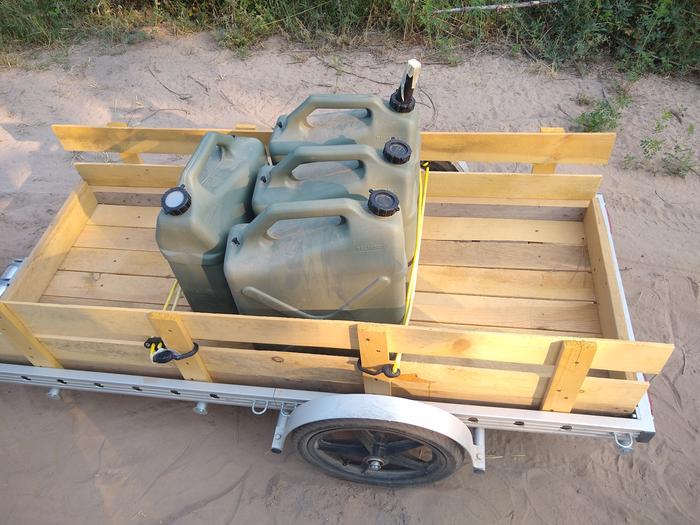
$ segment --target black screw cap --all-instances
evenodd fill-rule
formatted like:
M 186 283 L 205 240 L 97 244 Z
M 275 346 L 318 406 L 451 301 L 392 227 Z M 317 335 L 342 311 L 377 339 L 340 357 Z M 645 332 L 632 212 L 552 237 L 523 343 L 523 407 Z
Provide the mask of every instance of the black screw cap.
M 385 143 L 383 150 L 383 157 L 389 162 L 393 164 L 404 164 L 410 160 L 412 153 L 410 145 L 406 142 L 400 139 L 394 137 Z
M 176 216 L 184 214 L 191 206 L 192 201 L 190 195 L 183 185 L 177 187 L 171 188 L 164 193 L 161 199 L 161 205 L 163 210 L 166 214 Z
M 389 102 L 390 108 L 394 111 L 400 113 L 408 113 L 414 110 L 415 106 L 415 98 L 411 96 L 411 98 L 407 101 L 403 101 L 401 95 L 399 87 L 391 96 Z
M 388 190 L 383 190 L 370 190 L 370 195 L 368 201 L 368 208 L 370 212 L 377 216 L 384 217 L 388 217 L 394 215 L 399 209 L 399 199 L 396 194 Z

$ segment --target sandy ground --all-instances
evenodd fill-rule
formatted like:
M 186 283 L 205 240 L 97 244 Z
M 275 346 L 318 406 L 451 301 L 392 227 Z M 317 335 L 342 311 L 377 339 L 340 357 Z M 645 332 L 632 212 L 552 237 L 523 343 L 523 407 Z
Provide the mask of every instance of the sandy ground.
M 306 465 L 291 449 L 279 457 L 268 452 L 274 417 L 252 415 L 249 410 L 215 406 L 207 418 L 194 416 L 190 404 L 92 394 L 65 393 L 65 402 L 51 403 L 38 388 L 0 385 L 0 523 L 209 523 L 467 523 L 700 523 L 700 449 L 698 442 L 700 344 L 700 177 L 692 175 L 682 180 L 621 167 L 625 154 L 638 154 L 638 144 L 665 108 L 688 107 L 684 123 L 700 124 L 700 88 L 690 83 L 648 76 L 631 85 L 632 105 L 625 112 L 611 165 L 601 169 L 626 292 L 638 339 L 675 342 L 677 349 L 663 373 L 651 381 L 658 436 L 631 456 L 619 457 L 610 443 L 599 440 L 513 433 L 488 433 L 488 473 L 477 478 L 468 467 L 438 485 L 402 491 L 375 489 L 333 480 Z M 206 34 L 176 39 L 163 37 L 131 47 L 110 48 L 89 44 L 27 60 L 22 67 L 0 71 L 0 265 L 29 251 L 79 177 L 48 128 L 51 123 L 102 124 L 115 120 L 143 126 L 228 127 L 240 121 L 268 126 L 313 92 L 347 91 L 389 93 L 390 86 L 336 72 L 307 50 L 284 47 L 274 41 L 245 61 L 218 47 Z M 572 100 L 581 90 L 600 98 L 602 86 L 611 89 L 602 69 L 582 76 L 550 71 L 523 61 L 481 53 L 455 68 L 427 64 L 421 82 L 437 109 L 421 94 L 424 129 L 534 131 L 540 126 L 567 126 L 580 109 Z M 377 55 L 376 50 L 323 57 L 326 62 L 393 85 L 408 54 Z M 697 132 L 691 147 L 700 151 Z M 178 94 L 173 94 L 158 83 L 154 76 Z

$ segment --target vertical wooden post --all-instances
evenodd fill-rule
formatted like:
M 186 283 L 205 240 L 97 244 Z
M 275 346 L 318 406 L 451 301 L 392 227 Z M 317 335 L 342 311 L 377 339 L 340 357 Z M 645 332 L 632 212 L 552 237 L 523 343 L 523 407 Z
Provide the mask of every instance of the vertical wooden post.
M 62 366 L 45 346 L 31 332 L 22 321 L 7 305 L 0 303 L 0 333 L 7 338 L 11 345 L 24 355 L 33 365 L 43 367 L 62 368 Z
M 541 410 L 563 412 L 571 412 L 582 385 L 589 371 L 596 352 L 596 344 L 588 341 L 563 341 L 554 371 L 542 403 Z
M 185 353 L 191 351 L 194 344 L 180 316 L 176 313 L 162 311 L 164 312 L 153 312 L 148 315 L 149 320 L 159 337 L 162 338 L 167 347 L 180 353 Z M 184 379 L 211 382 L 212 378 L 207 370 L 200 354 L 198 353 L 188 359 L 178 360 L 174 361 Z
M 541 163 L 539 164 L 533 164 L 532 169 L 532 174 L 551 174 L 555 173 L 557 163 Z M 540 130 L 541 133 L 565 133 L 564 128 L 558 127 L 541 127 Z
M 387 335 L 386 330 L 378 325 L 358 324 L 357 329 L 361 361 L 364 368 L 372 368 L 384 365 L 390 362 Z M 391 381 L 384 375 L 373 376 L 363 372 L 363 380 L 365 393 L 374 394 L 391 395 Z
M 121 152 L 119 153 L 121 161 L 125 163 L 136 164 L 143 164 L 143 161 L 138 153 L 131 153 L 127 151 L 125 152 Z M 122 122 L 111 122 L 107 124 L 107 127 L 128 127 L 126 123 Z

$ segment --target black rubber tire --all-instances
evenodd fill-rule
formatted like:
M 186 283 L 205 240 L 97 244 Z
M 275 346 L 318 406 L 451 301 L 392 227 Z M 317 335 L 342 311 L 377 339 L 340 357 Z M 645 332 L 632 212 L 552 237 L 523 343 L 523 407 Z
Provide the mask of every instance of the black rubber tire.
M 311 423 L 295 429 L 291 435 L 292 442 L 300 454 L 306 461 L 322 470 L 330 476 L 354 482 L 387 487 L 405 487 L 433 483 L 451 475 L 463 465 L 465 457 L 464 449 L 452 440 L 442 435 L 423 428 L 401 423 L 379 421 L 368 419 L 356 419 L 333 419 Z M 409 479 L 389 479 L 371 472 L 361 474 L 328 461 L 320 455 L 313 444 L 321 434 L 336 430 L 354 430 L 387 432 L 398 434 L 417 441 L 430 447 L 431 453 L 439 456 L 438 467 L 422 476 Z

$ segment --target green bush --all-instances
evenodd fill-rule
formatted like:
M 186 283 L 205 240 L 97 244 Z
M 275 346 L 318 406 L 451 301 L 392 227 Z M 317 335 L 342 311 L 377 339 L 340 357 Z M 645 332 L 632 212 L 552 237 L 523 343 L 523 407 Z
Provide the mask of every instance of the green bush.
M 510 0 L 250 0 L 0 0 L 0 48 L 7 49 L 24 45 L 49 45 L 99 33 L 117 41 L 124 41 L 123 33 L 142 26 L 165 24 L 177 31 L 214 29 L 223 44 L 233 48 L 249 47 L 267 36 L 281 34 L 300 42 L 341 46 L 356 44 L 373 32 L 381 32 L 414 43 L 425 43 L 450 62 L 460 56 L 461 47 L 497 43 L 556 64 L 595 60 L 607 54 L 628 71 L 684 74 L 700 72 L 700 4 L 698 0 L 563 0 L 556 4 L 501 11 L 473 11 L 462 13 L 435 13 L 463 3 L 470 5 L 505 2 Z

